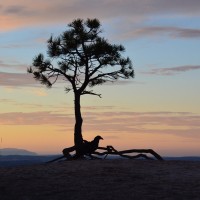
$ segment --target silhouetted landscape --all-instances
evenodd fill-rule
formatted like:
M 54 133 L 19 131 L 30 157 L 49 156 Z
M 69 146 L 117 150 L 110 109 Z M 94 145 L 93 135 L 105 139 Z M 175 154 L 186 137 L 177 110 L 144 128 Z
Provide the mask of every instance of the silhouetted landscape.
M 145 156 L 134 159 L 121 157 L 120 154 L 94 157 L 95 158 L 107 158 L 100 160 L 91 160 L 90 154 L 85 156 L 86 159 L 69 160 L 68 149 L 66 158 L 61 155 L 41 155 L 22 149 L 6 148 L 8 149 L 1 149 L 0 164 L 0 175 L 1 179 L 0 186 L 0 192 L 1 200 L 25 199 L 38 200 L 47 200 L 77 199 L 89 199 L 93 200 L 108 199 L 125 200 L 134 199 L 138 200 L 159 199 L 198 199 L 200 192 L 200 157 L 163 157 L 161 161 L 149 156 L 147 161 Z M 89 145 L 95 144 L 94 149 L 91 149 L 91 154 L 96 150 L 100 137 L 99 135 L 91 142 L 85 141 L 90 151 Z M 50 163 L 52 160 L 57 162 Z M 60 156 L 62 159 L 57 160 Z M 93 142 L 97 140 L 97 144 Z
M 5 167 L 0 167 L 0 175 L 1 179 L 0 186 L 0 190 L 1 200 L 23 200 L 27 199 L 36 200 L 60 200 L 67 199 L 72 200 L 76 199 L 99 200 L 105 200 L 112 199 L 119 200 L 124 199 L 129 200 L 168 199 L 195 200 L 199 199 L 200 193 L 200 162 L 192 161 L 182 161 L 178 160 L 174 161 L 160 161 L 119 159 L 107 160 L 84 160 L 68 161 L 46 164 L 33 164 L 25 166 Z M 45 161 L 44 157 L 39 157 L 41 162 Z M 32 157 L 34 160 L 36 157 Z
M 8 155 L 6 156 L 0 156 L 0 167 L 8 167 L 17 166 L 30 165 L 35 164 L 44 163 L 61 155 L 53 155 L 37 156 L 21 155 Z
M 0 167 L 7 167 L 22 166 L 27 165 L 40 164 L 45 163 L 58 157 L 63 156 L 61 155 L 7 155 L 5 156 L 0 156 Z M 164 157 L 163 156 L 164 160 L 171 161 L 199 161 L 200 163 L 200 157 L 190 156 L 186 156 L 188 157 Z M 118 160 L 125 159 L 126 161 L 126 158 L 122 158 L 118 156 L 109 156 L 108 155 L 107 160 L 120 159 Z M 63 159 L 60 161 L 64 160 L 66 159 Z
M 199 16 L 200 1 L 196 0 L 186 1 L 181 0 L 121 1 L 47 1 L 36 2 L 32 0 L 26 1 L 21 0 L 17 1 L 10 0 L 0 2 L 1 35 L 0 40 L 0 85 L 1 89 L 0 110 L 0 200 L 188 200 L 200 200 L 200 139 L 199 135 L 200 125 L 199 88 L 200 82 L 199 45 L 200 31 Z M 43 155 L 35 152 L 55 152 L 59 149 L 56 155 Z M 28 148 L 33 151 L 17 148 Z

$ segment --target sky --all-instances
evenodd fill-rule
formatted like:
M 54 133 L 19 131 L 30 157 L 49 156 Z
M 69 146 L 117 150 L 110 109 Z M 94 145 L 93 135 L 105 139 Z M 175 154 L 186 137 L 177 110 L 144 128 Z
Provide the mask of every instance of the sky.
M 105 139 L 99 143 L 103 146 L 112 145 L 118 150 L 133 149 L 152 149 L 164 156 L 200 156 L 200 34 L 200 0 L 194 0 L 108 0 L 76 0 L 72 1 L 66 0 L 8 0 L 0 3 L 0 128 L 1 148 L 17 148 L 26 149 L 41 154 L 60 154 L 62 149 L 73 145 L 74 112 L 73 107 L 73 93 L 66 94 L 64 90 L 65 84 L 55 84 L 53 88 L 48 89 L 34 80 L 31 75 L 26 73 L 27 67 L 31 66 L 34 57 L 40 53 L 46 54 L 47 41 L 51 35 L 57 36 L 67 29 L 67 25 L 73 20 L 79 18 L 85 19 L 90 18 L 98 18 L 102 25 L 102 34 L 111 44 L 122 44 L 126 50 L 123 56 L 129 56 L 132 61 L 136 78 L 104 85 L 94 88 L 95 92 L 102 94 L 102 98 L 85 94 L 81 100 L 81 104 L 83 120 L 83 138 L 91 141 L 96 135 L 100 135 Z

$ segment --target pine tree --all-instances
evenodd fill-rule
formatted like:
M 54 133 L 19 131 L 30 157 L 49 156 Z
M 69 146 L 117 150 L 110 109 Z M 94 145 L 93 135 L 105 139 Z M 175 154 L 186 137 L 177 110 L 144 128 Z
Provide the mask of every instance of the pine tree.
M 83 143 L 82 130 L 82 126 L 83 118 L 82 120 L 80 101 L 81 96 L 87 94 L 101 96 L 93 91 L 92 88 L 97 85 L 101 85 L 107 82 L 112 82 L 121 79 L 128 79 L 134 77 L 134 72 L 131 61 L 128 57 L 123 57 L 122 54 L 126 49 L 121 45 L 111 44 L 104 38 L 100 36 L 101 32 L 101 25 L 98 19 L 89 19 L 85 20 L 81 19 L 76 19 L 69 24 L 67 30 L 63 32 L 60 36 L 56 37 L 51 36 L 48 41 L 47 52 L 48 57 L 46 60 L 43 54 L 37 55 L 33 60 L 32 66 L 27 71 L 33 74 L 34 78 L 49 88 L 61 77 L 67 82 L 66 92 L 73 91 L 74 95 L 75 120 L 74 137 L 74 141 L 77 151 Z

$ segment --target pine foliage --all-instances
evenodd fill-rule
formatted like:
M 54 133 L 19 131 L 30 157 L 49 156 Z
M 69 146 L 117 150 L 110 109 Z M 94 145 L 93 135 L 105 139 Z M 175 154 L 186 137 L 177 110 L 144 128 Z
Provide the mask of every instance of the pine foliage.
M 33 62 L 31 67 L 27 69 L 28 73 L 32 73 L 35 79 L 50 88 L 60 77 L 69 83 L 66 88 L 66 92 L 73 90 L 74 92 L 78 92 L 82 95 L 85 94 L 100 95 L 85 89 L 88 87 L 92 87 L 103 84 L 109 81 L 113 82 L 119 79 L 128 79 L 134 77 L 134 72 L 131 61 L 128 57 L 123 57 L 122 55 L 126 49 L 121 45 L 111 44 L 104 38 L 99 35 L 102 33 L 100 21 L 97 19 L 89 19 L 85 20 L 81 19 L 77 19 L 68 24 L 67 30 L 63 32 L 60 36 L 56 37 L 51 36 L 47 42 L 47 54 L 49 59 L 45 59 L 43 54 L 40 54 L 33 59 Z

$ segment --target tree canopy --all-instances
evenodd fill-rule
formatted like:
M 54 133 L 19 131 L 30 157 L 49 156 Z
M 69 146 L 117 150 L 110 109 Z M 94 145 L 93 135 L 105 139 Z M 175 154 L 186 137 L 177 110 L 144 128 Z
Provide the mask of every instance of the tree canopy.
M 101 25 L 98 19 L 88 19 L 84 21 L 83 19 L 77 19 L 68 25 L 68 29 L 61 34 L 60 36 L 56 37 L 51 36 L 47 42 L 48 44 L 47 49 L 48 59 L 45 59 L 43 54 L 38 54 L 33 60 L 32 67 L 28 68 L 28 72 L 33 74 L 35 79 L 40 81 L 40 82 L 50 88 L 57 81 L 60 76 L 66 81 L 70 83 L 66 87 L 67 93 L 71 90 L 78 92 L 82 95 L 87 94 L 96 95 L 100 96 L 100 94 L 96 94 L 93 90 L 89 89 L 97 85 L 103 84 L 107 82 L 112 82 L 118 79 L 128 79 L 135 76 L 131 61 L 128 57 L 124 58 L 122 54 L 126 49 L 121 45 L 111 44 L 104 38 L 99 36 L 102 31 L 101 29 Z M 58 63 L 54 63 L 56 59 Z
M 73 90 L 74 94 L 75 122 L 74 135 L 74 141 L 76 148 L 77 154 L 81 156 L 81 146 L 83 145 L 82 128 L 82 124 L 83 120 L 81 114 L 80 99 L 81 95 L 87 94 L 101 96 L 101 94 L 95 93 L 92 89 L 94 86 L 103 84 L 107 82 L 112 82 L 121 79 L 128 79 L 134 77 L 134 72 L 131 61 L 128 57 L 123 57 L 122 54 L 126 49 L 121 45 L 111 44 L 104 38 L 100 36 L 101 32 L 101 25 L 98 19 L 89 19 L 85 20 L 81 19 L 76 19 L 69 24 L 67 30 L 63 32 L 60 36 L 56 37 L 51 36 L 47 42 L 47 54 L 49 58 L 45 59 L 43 54 L 37 55 L 33 60 L 32 66 L 27 71 L 33 74 L 35 79 L 50 88 L 54 84 L 59 80 L 59 76 L 68 83 L 65 88 L 66 92 Z

